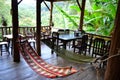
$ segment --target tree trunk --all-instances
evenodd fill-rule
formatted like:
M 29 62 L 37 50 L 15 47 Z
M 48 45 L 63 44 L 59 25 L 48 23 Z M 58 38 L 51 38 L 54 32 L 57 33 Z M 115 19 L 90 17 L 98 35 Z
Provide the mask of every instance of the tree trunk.
M 120 0 L 119 0 L 118 4 L 117 13 L 116 12 L 115 26 L 114 24 L 115 27 L 113 35 L 112 40 L 110 51 L 109 56 L 110 56 L 118 54 L 118 50 L 120 50 Z M 120 80 L 120 56 L 116 56 L 118 57 L 114 57 L 109 59 L 107 64 L 107 68 L 105 74 L 105 79 L 103 80 Z

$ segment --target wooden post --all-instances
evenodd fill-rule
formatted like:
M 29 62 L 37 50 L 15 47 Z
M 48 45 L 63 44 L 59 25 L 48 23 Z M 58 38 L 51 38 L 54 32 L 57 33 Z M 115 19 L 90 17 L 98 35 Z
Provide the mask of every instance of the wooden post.
M 17 43 L 18 44 L 17 42 L 18 32 L 18 26 L 19 28 L 18 21 L 18 3 L 17 2 L 19 1 L 15 0 L 12 0 L 12 20 L 13 32 L 12 31 L 13 35 L 12 46 L 13 52 L 14 62 L 20 62 L 20 56 L 18 47 Z
M 37 26 L 36 34 L 36 38 L 37 52 L 40 57 L 41 55 L 41 5 L 42 1 L 40 0 L 36 0 L 36 28 Z
M 53 6 L 53 1 L 49 2 L 51 3 L 50 14 L 50 24 L 49 22 L 50 26 L 52 26 L 53 22 L 52 20 L 52 16 Z
M 118 54 L 118 50 L 120 50 L 120 0 L 119 0 L 118 5 L 116 16 L 115 21 L 115 26 L 114 24 L 115 27 L 113 35 L 112 40 L 110 51 L 109 56 L 115 55 Z M 120 56 L 118 56 L 113 58 L 112 58 L 108 60 L 107 67 L 105 74 L 105 79 L 103 80 L 120 80 Z
M 81 12 L 80 16 L 81 14 L 80 19 L 79 30 L 83 31 L 81 30 L 83 30 L 83 25 L 84 13 L 86 0 L 82 0 L 82 3 Z

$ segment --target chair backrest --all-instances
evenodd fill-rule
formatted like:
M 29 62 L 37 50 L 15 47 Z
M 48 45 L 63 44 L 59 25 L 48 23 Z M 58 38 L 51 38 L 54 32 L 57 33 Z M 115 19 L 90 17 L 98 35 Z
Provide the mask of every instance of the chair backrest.
M 59 29 L 58 32 L 60 34 L 65 34 L 65 33 L 64 29 Z
M 109 53 L 110 48 L 111 44 L 111 40 L 108 40 L 106 46 L 106 53 Z
M 57 32 L 52 32 L 52 38 L 53 46 L 55 43 L 58 47 L 59 39 L 59 33 Z
M 98 56 L 102 56 L 106 54 L 105 45 L 105 40 L 101 38 L 95 38 L 93 42 L 93 44 L 92 57 L 96 56 L 95 57 L 98 55 Z
M 82 45 L 85 45 L 83 44 L 87 45 L 88 41 L 88 35 L 83 35 L 82 38 Z
M 65 29 L 65 34 L 69 34 L 70 32 L 70 30 L 69 29 Z
M 52 32 L 52 37 L 55 38 L 59 38 L 59 33 L 57 32 Z
M 78 47 L 79 45 L 84 48 L 88 47 L 87 46 L 88 40 L 88 35 L 83 35 L 81 40 L 81 38 L 79 38 L 76 40 L 77 42 Z
M 89 42 L 89 46 L 91 46 L 93 41 L 93 34 L 90 34 L 88 38 Z

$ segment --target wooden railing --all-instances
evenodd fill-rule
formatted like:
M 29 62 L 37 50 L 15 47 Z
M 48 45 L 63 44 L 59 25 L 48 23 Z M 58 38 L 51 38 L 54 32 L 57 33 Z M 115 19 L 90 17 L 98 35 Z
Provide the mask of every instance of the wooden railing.
M 10 27 L 0 27 L 0 40 L 4 39 L 3 38 L 3 35 L 12 34 L 13 29 L 12 26 Z M 36 31 L 36 27 L 27 27 L 23 26 L 25 27 L 19 27 L 18 32 L 18 33 L 25 34 L 26 31 L 29 32 L 31 31 L 35 33 Z M 50 27 L 48 26 L 42 26 L 41 30 L 45 29 L 46 31 L 50 31 Z
M 106 40 L 107 41 L 111 40 L 112 36 L 106 36 L 94 34 L 90 33 L 86 33 L 86 34 L 91 35 L 93 35 L 93 38 L 102 38 Z
M 12 29 L 13 31 L 12 27 L 0 27 L 0 39 L 3 39 L 3 35 L 12 34 Z M 23 26 L 25 27 L 19 27 L 19 31 L 18 32 L 22 34 L 25 34 L 26 30 L 28 33 L 30 30 L 35 33 L 36 31 L 36 27 L 29 27 L 31 26 L 27 27 Z M 111 37 L 107 36 L 103 36 L 89 33 L 86 33 L 89 35 L 93 35 L 95 37 L 101 37 L 107 39 L 111 39 Z M 41 32 L 45 30 L 46 31 L 50 31 L 50 27 L 48 26 L 42 26 L 41 31 Z

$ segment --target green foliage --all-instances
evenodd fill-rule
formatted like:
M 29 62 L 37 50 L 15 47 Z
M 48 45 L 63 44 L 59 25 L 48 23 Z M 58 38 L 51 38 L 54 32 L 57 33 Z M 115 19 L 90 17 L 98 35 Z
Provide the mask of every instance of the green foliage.
M 86 9 L 85 14 L 85 19 L 84 17 L 85 22 L 85 26 L 88 27 L 90 26 L 96 30 L 94 32 L 98 33 L 96 34 L 105 35 L 110 35 L 111 32 L 113 28 L 114 20 L 116 12 L 116 8 L 117 2 L 112 0 L 91 0 L 91 8 L 93 9 L 89 10 Z M 89 31 L 89 28 L 87 28 L 85 29 Z
M 116 12 L 117 0 L 116 1 L 114 0 L 87 0 L 87 2 L 84 18 L 84 28 L 83 26 L 84 30 L 85 30 L 89 32 L 93 32 L 97 34 L 103 35 L 107 35 L 107 36 L 111 34 L 112 31 L 114 26 L 114 20 Z M 68 22 L 67 23 L 63 22 L 63 24 L 68 24 L 67 27 L 69 24 L 69 28 L 72 29 L 77 29 L 78 25 L 79 22 L 76 21 L 79 21 L 79 15 L 78 15 L 80 12 L 80 10 L 78 6 L 72 1 L 73 3 L 70 2 L 71 5 L 68 6 L 70 6 L 69 13 L 67 13 L 68 11 L 58 6 L 57 7 L 58 11 L 62 13 L 63 17 L 60 19 L 64 18 L 65 21 L 67 17 Z M 75 27 L 70 27 L 71 26 L 70 22 L 72 22 L 72 26 L 73 26 Z
M 71 27 L 68 28 L 71 28 L 71 29 L 76 29 L 76 27 L 78 27 L 78 25 L 74 19 L 76 18 L 66 13 L 64 10 L 62 10 L 63 9 L 56 5 L 56 8 L 59 10 L 59 12 L 61 12 L 63 16 L 66 16 L 62 18 L 67 18 L 68 19 L 68 22 L 70 27 L 71 26 Z M 72 24 L 74 24 L 72 25 Z M 72 25 L 72 26 L 71 25 Z M 73 26 L 74 25 L 74 26 Z
M 106 35 L 110 35 L 114 27 L 114 21 L 116 13 L 117 4 L 118 0 L 86 0 L 86 4 L 85 11 L 83 29 L 89 32 L 95 32 L 97 34 Z M 55 27 L 63 28 L 78 29 L 78 26 L 80 18 L 80 10 L 76 2 L 76 0 L 71 0 L 73 1 L 58 2 L 54 3 L 53 16 L 53 21 L 55 25 Z M 27 5 L 20 3 L 19 6 L 19 20 L 20 26 L 36 26 L 36 4 L 31 4 Z M 9 26 L 13 25 L 12 24 L 11 16 L 10 12 L 11 6 L 11 0 L 0 0 L 0 26 L 1 24 L 1 17 L 4 16 L 5 20 L 7 20 L 8 27 Z M 42 4 L 42 9 L 41 13 L 42 21 L 41 20 L 42 26 L 47 25 L 49 25 L 50 15 L 49 16 L 50 12 L 49 11 L 43 3 Z M 50 8 L 50 4 L 48 1 L 48 5 Z M 79 0 L 81 4 L 81 2 L 83 0 Z
M 2 23 L 1 19 L 2 21 L 2 17 L 4 17 L 7 22 L 8 25 L 11 25 L 11 21 L 10 8 L 10 4 L 8 0 L 0 0 L 0 26 Z M 8 2 L 7 3 L 7 1 L 8 1 Z

